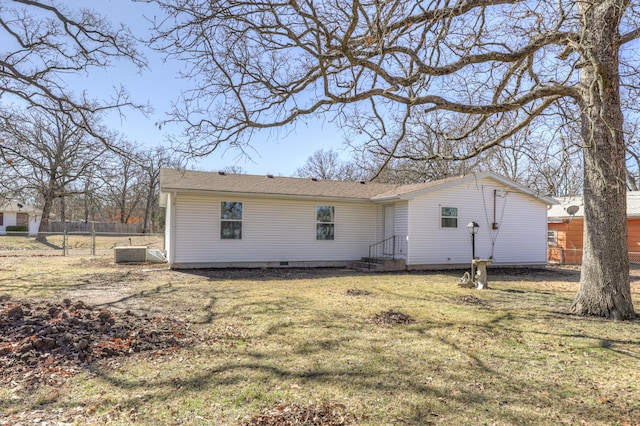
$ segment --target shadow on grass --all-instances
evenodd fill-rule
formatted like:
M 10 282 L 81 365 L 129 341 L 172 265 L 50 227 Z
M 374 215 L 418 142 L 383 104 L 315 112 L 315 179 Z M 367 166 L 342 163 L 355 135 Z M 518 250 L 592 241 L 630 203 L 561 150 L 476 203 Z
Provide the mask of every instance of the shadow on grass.
M 367 275 L 368 274 L 345 268 L 332 268 L 328 267 L 326 268 L 222 268 L 200 269 L 180 269 L 179 272 L 205 278 L 211 281 L 229 281 L 240 280 L 263 281 L 280 281 L 293 280 L 316 279 L 336 277 L 346 277 Z
M 528 310 L 496 311 L 496 317 L 466 323 L 422 321 L 414 325 L 393 329 L 378 329 L 355 312 L 331 313 L 319 312 L 314 316 L 305 298 L 284 296 L 263 301 L 242 301 L 243 291 L 216 288 L 200 294 L 205 303 L 200 324 L 215 326 L 217 321 L 251 322 L 253 333 L 245 337 L 223 336 L 209 344 L 183 349 L 172 359 L 154 364 L 153 373 L 142 378 L 121 368 L 117 371 L 98 364 L 87 367 L 99 380 L 124 392 L 105 403 L 101 410 L 141 407 L 146 410 L 150 404 L 167 405 L 180 403 L 180 396 L 197 398 L 204 394 L 213 395 L 231 406 L 239 401 L 249 402 L 254 406 L 268 407 L 272 400 L 306 400 L 336 391 L 335 398 L 359 400 L 369 412 L 387 411 L 379 423 L 373 417 L 371 423 L 424 424 L 439 423 L 452 424 L 461 411 L 468 410 L 468 424 L 495 423 L 518 424 L 580 424 L 580 420 L 598 424 L 610 424 L 640 415 L 640 408 L 636 405 L 624 410 L 598 403 L 597 398 L 607 393 L 595 377 L 586 376 L 577 381 L 563 379 L 573 373 L 574 354 L 560 354 L 558 363 L 550 352 L 542 349 L 523 354 L 518 347 L 520 338 L 536 334 L 556 343 L 571 339 L 585 339 L 585 346 L 636 360 L 638 340 L 599 336 L 575 326 L 592 320 L 552 310 L 535 310 L 539 305 L 554 308 L 565 299 L 547 291 L 499 289 L 477 294 L 488 304 L 480 309 L 505 309 L 516 302 L 529 303 Z M 329 268 L 317 270 L 260 270 L 256 271 L 238 270 L 207 270 L 183 271 L 213 281 L 246 280 L 265 281 L 360 276 L 358 272 Z M 169 283 L 98 305 L 113 307 L 135 300 L 173 294 L 180 290 Z M 556 320 L 568 321 L 569 325 L 557 332 L 528 328 L 522 324 Z M 393 296 L 404 303 L 409 297 L 396 287 L 384 292 L 376 287 L 381 297 Z M 235 306 L 221 314 L 215 312 L 220 299 L 232 295 Z M 427 342 L 421 352 L 412 351 L 408 346 L 415 340 Z M 459 327 L 474 328 L 461 341 L 455 338 Z M 84 406 L 86 400 L 61 404 L 71 408 Z M 140 364 L 154 362 L 142 355 L 131 363 Z M 294 316 L 306 308 L 311 315 L 303 320 Z M 0 407 L 18 406 L 18 401 L 0 401 Z M 553 367 L 536 371 L 540 363 L 555 363 Z M 501 345 L 505 351 L 494 351 L 492 347 Z M 435 347 L 444 348 L 434 357 Z M 633 346 L 630 352 L 620 345 Z M 438 298 L 446 301 L 448 294 Z M 248 388 L 259 390 L 252 394 Z
M 604 408 L 590 400 L 594 395 L 583 395 L 569 383 L 563 383 L 545 375 L 517 377 L 509 372 L 488 365 L 474 353 L 451 339 L 441 338 L 438 342 L 450 348 L 451 357 L 462 356 L 470 361 L 466 369 L 448 368 L 446 362 L 418 372 L 400 362 L 388 365 L 390 348 L 358 360 L 354 358 L 348 363 L 321 364 L 310 362 L 307 367 L 287 367 L 284 353 L 260 351 L 243 355 L 245 360 L 222 362 L 219 366 L 195 369 L 188 377 L 181 373 L 155 380 L 124 379 L 103 370 L 94 371 L 100 379 L 129 393 L 142 391 L 146 393 L 145 404 L 152 398 L 156 403 L 167 404 L 180 392 L 186 397 L 192 393 L 215 391 L 236 399 L 249 398 L 248 402 L 265 407 L 271 400 L 293 400 L 318 397 L 314 389 L 341 389 L 347 394 L 357 395 L 361 402 L 373 404 L 363 409 L 373 412 L 378 409 L 377 403 L 391 404 L 396 413 L 379 420 L 386 423 L 395 421 L 404 424 L 429 424 L 437 418 L 446 420 L 462 408 L 468 410 L 470 419 L 498 420 L 507 424 L 553 424 L 557 421 L 579 423 L 578 418 L 606 424 L 638 415 L 638 409 L 631 408 L 626 413 Z M 347 342 L 336 339 L 315 346 L 305 346 L 304 356 L 317 359 L 329 355 Z M 276 391 L 277 385 L 295 385 L 302 390 L 299 398 L 287 391 Z M 257 380 L 259 390 L 252 397 L 242 396 L 244 390 L 255 385 Z M 132 406 L 140 402 L 136 397 L 129 400 L 117 400 L 120 405 Z M 528 364 L 528 359 L 521 359 L 523 367 Z M 309 395 L 305 396 L 304 388 L 309 390 Z
M 34 240 L 36 241 L 47 247 L 51 249 L 61 250 L 64 248 L 51 242 L 44 236 L 39 236 Z

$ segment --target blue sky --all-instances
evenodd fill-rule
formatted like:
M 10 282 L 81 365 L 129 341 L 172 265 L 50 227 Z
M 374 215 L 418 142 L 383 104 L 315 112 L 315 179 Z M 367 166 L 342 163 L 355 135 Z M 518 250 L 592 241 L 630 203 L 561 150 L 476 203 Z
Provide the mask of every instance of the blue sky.
M 166 132 L 180 132 L 180 127 L 174 126 L 158 129 L 155 123 L 166 118 L 166 112 L 170 110 L 171 102 L 176 100 L 181 90 L 188 87 L 188 83 L 175 77 L 182 64 L 178 63 L 163 63 L 162 56 L 146 49 L 144 45 L 140 46 L 148 60 L 149 68 L 140 74 L 132 65 L 125 63 L 116 63 L 108 70 L 92 71 L 88 78 L 74 77 L 68 82 L 79 91 L 84 89 L 93 97 L 108 97 L 114 86 L 124 85 L 135 102 L 151 104 L 155 111 L 147 117 L 136 111 L 127 111 L 124 121 L 114 114 L 104 122 L 112 129 L 120 132 L 136 145 L 152 146 L 166 144 Z M 251 159 L 241 156 L 239 151 L 222 149 L 194 164 L 198 169 L 216 171 L 236 164 L 249 174 L 269 174 L 290 176 L 318 149 L 333 149 L 341 153 L 342 158 L 346 160 L 349 156 L 342 144 L 343 136 L 332 124 L 312 121 L 308 123 L 298 123 L 295 128 L 266 131 L 256 137 L 247 151 Z M 154 16 L 155 5 L 144 3 L 135 3 L 130 0 L 98 0 L 91 2 L 84 0 L 64 0 L 63 4 L 70 8 L 89 7 L 108 17 L 114 26 L 122 23 L 130 27 L 134 34 L 143 37 L 147 34 L 149 25 L 143 16 Z

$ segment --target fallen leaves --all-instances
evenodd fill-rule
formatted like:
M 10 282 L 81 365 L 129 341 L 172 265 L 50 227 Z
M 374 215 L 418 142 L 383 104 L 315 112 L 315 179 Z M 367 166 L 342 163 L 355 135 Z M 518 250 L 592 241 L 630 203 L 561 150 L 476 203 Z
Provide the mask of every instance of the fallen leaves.
M 0 364 L 4 366 L 0 383 L 27 388 L 39 384 L 54 386 L 61 384 L 65 378 L 77 372 L 79 366 L 87 365 L 96 360 L 127 355 L 138 352 L 164 350 L 187 346 L 194 340 L 195 334 L 190 329 L 190 324 L 172 319 L 139 316 L 129 312 L 117 313 L 104 309 L 97 309 L 80 301 L 76 302 L 66 299 L 59 303 L 40 301 L 9 301 L 9 297 L 1 297 L 0 302 Z

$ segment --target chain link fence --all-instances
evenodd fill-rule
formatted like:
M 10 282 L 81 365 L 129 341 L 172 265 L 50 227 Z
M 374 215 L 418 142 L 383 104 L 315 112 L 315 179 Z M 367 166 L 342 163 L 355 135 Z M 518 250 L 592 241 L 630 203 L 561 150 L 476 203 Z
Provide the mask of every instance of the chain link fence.
M 133 234 L 86 232 L 49 232 L 30 236 L 23 233 L 7 233 L 7 235 L 0 235 L 0 256 L 72 256 L 112 254 L 115 247 L 132 246 L 143 246 L 164 251 L 164 234 Z
M 548 260 L 551 264 L 570 265 L 582 265 L 582 258 L 583 250 L 575 248 L 564 248 L 557 246 L 550 246 L 548 249 Z M 629 252 L 629 262 L 631 267 L 640 267 L 640 252 Z

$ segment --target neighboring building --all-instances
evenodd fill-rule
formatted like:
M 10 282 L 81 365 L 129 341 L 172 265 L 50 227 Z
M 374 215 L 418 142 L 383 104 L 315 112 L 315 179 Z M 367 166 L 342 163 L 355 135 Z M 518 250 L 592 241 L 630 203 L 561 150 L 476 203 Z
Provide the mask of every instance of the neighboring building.
M 480 226 L 476 240 L 475 255 L 479 258 L 492 258 L 495 265 L 545 265 L 547 261 L 547 206 L 557 202 L 551 198 L 537 195 L 529 189 L 493 173 L 485 172 L 414 185 L 401 185 L 232 174 L 164 169 L 161 173 L 160 205 L 166 207 L 165 249 L 169 264 L 175 268 L 220 267 L 254 267 L 345 266 L 367 257 L 394 257 L 400 269 L 425 269 L 467 267 L 471 258 L 471 237 L 466 225 L 475 220 Z
M 37 235 L 40 224 L 42 211 L 22 203 L 15 201 L 9 201 L 3 204 L 0 204 L 0 235 L 6 235 L 7 231 L 6 230 L 7 226 L 26 226 L 28 230 L 29 235 Z
M 583 200 L 581 196 L 558 198 L 559 204 L 552 206 L 548 212 L 548 258 L 549 262 L 571 265 L 577 265 L 582 263 L 584 215 Z M 630 260 L 634 262 L 640 262 L 640 191 L 627 191 L 627 213 L 628 245 Z

